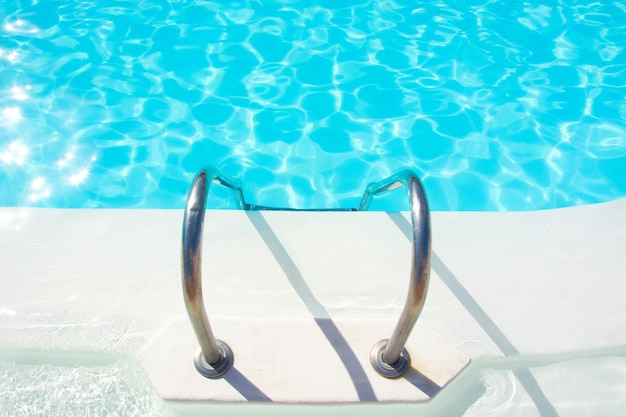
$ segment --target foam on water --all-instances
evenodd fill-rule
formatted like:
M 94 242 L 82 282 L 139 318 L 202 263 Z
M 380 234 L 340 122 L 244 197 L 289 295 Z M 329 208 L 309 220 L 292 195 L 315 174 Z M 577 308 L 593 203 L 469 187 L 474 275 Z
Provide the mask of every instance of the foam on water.
M 247 199 L 261 204 L 294 207 L 342 207 L 355 205 L 367 184 L 408 166 L 422 175 L 434 210 L 527 210 L 607 201 L 626 195 L 626 107 L 623 100 L 626 93 L 626 9 L 620 1 L 591 3 L 573 0 L 512 4 L 496 1 L 419 3 L 403 1 L 287 2 L 259 1 L 233 2 L 144 0 L 140 2 L 85 1 L 5 2 L 0 11 L 0 190 L 1 206 L 181 208 L 191 178 L 203 165 L 212 164 L 243 180 Z M 391 197 L 383 208 L 407 208 L 402 195 Z M 214 208 L 229 205 L 222 199 L 212 199 Z

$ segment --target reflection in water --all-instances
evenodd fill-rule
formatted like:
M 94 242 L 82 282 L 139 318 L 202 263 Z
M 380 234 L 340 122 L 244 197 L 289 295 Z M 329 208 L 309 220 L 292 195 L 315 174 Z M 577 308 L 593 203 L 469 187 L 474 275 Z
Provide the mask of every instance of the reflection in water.
M 22 112 L 22 110 L 18 107 L 14 106 L 12 107 L 8 107 L 4 108 L 2 112 L 3 118 L 4 123 L 14 123 L 19 121 L 23 119 Z
M 188 183 L 198 169 L 210 163 L 243 180 L 249 200 L 266 206 L 354 207 L 367 183 L 409 166 L 421 174 L 434 210 L 526 210 L 607 201 L 626 195 L 625 119 L 626 57 L 621 36 L 626 28 L 626 14 L 620 1 L 588 3 L 577 0 L 561 0 L 549 5 L 534 0 L 523 4 L 444 2 L 421 4 L 364 0 L 344 5 L 321 5 L 308 0 L 279 3 L 172 2 L 145 0 L 137 7 L 64 1 L 5 7 L 0 48 L 0 147 L 20 137 L 31 151 L 28 169 L 0 168 L 1 179 L 9 179 L 16 189 L 0 193 L 0 205 L 32 204 L 59 207 L 182 207 Z M 54 192 L 50 198 L 34 201 L 23 191 L 37 177 L 45 177 Z M 403 198 L 390 195 L 381 208 L 405 209 Z M 75 159 L 61 167 L 55 165 L 69 149 L 75 149 Z M 76 175 L 85 168 L 90 173 L 78 182 Z M 99 163 L 89 164 L 90 155 L 96 155 Z M 227 202 L 211 201 L 217 207 L 227 206 Z
M 0 159 L 3 163 L 8 164 L 23 165 L 29 153 L 29 149 L 20 141 L 13 141 L 4 149 L 0 151 Z
M 69 176 L 69 183 L 73 185 L 78 185 L 85 181 L 85 178 L 86 180 L 88 174 L 88 170 L 86 169 L 82 169 Z
M 50 188 L 47 186 L 46 179 L 42 177 L 36 177 L 30 184 L 31 193 L 29 197 L 30 201 L 36 202 L 42 199 L 49 198 L 52 194 Z
M 19 56 L 18 52 L 14 50 L 5 50 L 1 48 L 0 49 L 0 59 L 5 59 L 11 63 L 15 63 L 18 60 Z
M 62 158 L 57 161 L 57 166 L 61 167 L 65 167 L 69 162 L 73 160 L 75 155 L 74 152 L 70 151 L 69 151 L 65 153 L 65 154 Z
M 24 88 L 16 86 L 12 88 L 11 89 L 12 98 L 20 101 L 27 100 L 29 97 L 27 92 L 32 89 L 30 87 L 32 86 L 28 85 Z
M 17 20 L 10 22 L 5 23 L 4 30 L 8 32 L 13 32 L 19 34 L 34 34 L 40 31 L 38 28 L 27 21 L 22 19 L 17 19 Z

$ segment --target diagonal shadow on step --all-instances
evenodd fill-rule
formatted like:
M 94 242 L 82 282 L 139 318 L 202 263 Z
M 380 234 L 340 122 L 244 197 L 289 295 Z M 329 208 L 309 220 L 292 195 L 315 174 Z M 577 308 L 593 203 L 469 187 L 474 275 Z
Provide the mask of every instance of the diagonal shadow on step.
M 440 386 L 418 370 L 410 366 L 402 377 L 414 386 L 423 392 L 431 398 L 433 398 L 442 388 Z
M 261 402 L 273 402 L 270 398 L 239 371 L 234 366 L 222 377 L 248 401 Z
M 508 356 L 519 355 L 519 352 L 502 331 L 463 285 L 460 281 L 433 250 L 431 261 L 431 267 L 437 274 L 443 282 L 496 344 L 503 353 Z M 535 404 L 542 417 L 558 416 L 557 411 L 544 394 L 539 384 L 530 371 L 517 369 L 512 371 L 518 380 L 527 392 Z M 408 239 L 412 242 L 411 231 L 411 224 L 401 213 L 386 213 Z
M 316 299 L 297 266 L 291 257 L 261 213 L 257 211 L 246 211 L 247 216 L 283 270 L 292 286 L 311 314 L 315 317 L 315 321 L 326 338 L 334 348 L 347 371 L 355 388 L 360 401 L 367 402 L 377 401 L 376 395 L 368 378 L 356 355 L 347 342 L 323 305 Z

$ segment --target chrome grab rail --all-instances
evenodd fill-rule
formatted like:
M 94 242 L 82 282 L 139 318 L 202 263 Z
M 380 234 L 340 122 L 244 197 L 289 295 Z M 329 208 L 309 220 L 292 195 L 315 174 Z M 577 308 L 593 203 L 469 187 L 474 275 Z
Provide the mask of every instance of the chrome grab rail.
M 231 349 L 225 342 L 215 339 L 206 312 L 203 299 L 201 270 L 202 260 L 202 237 L 205 213 L 206 199 L 211 183 L 215 181 L 239 191 L 241 201 L 243 201 L 241 189 L 236 181 L 222 175 L 214 168 L 209 167 L 196 175 L 189 192 L 183 221 L 182 242 L 182 279 L 185 304 L 193 329 L 200 346 L 194 357 L 194 364 L 197 370 L 204 376 L 208 378 L 215 378 L 219 377 L 228 371 L 234 362 L 234 356 Z
M 207 378 L 216 378 L 227 372 L 234 362 L 234 354 L 225 342 L 215 339 L 204 306 L 201 283 L 201 251 L 206 199 L 212 182 L 218 183 L 232 190 L 241 209 L 248 210 L 282 210 L 245 203 L 240 182 L 222 174 L 215 167 L 209 166 L 198 173 L 194 179 L 188 196 L 183 223 L 182 266 L 183 288 L 185 305 L 200 347 L 197 351 L 194 360 L 195 368 Z M 404 347 L 424 305 L 427 292 L 430 272 L 431 242 L 431 230 L 429 209 L 423 186 L 415 173 L 406 170 L 379 182 L 369 184 L 357 209 L 346 209 L 350 211 L 359 211 L 366 210 L 374 196 L 403 186 L 407 188 L 410 203 L 413 241 L 412 248 L 412 261 L 407 298 L 398 322 L 390 338 L 381 340 L 374 345 L 370 353 L 370 361 L 377 372 L 388 378 L 400 377 L 410 366 L 410 356 Z
M 402 375 L 410 365 L 410 356 L 404 347 L 415 324 L 424 306 L 428 287 L 430 272 L 431 244 L 431 233 L 430 214 L 427 200 L 423 187 L 417 175 L 407 170 L 379 182 L 369 184 L 360 205 L 359 210 L 366 210 L 373 196 L 403 186 L 407 188 L 410 203 L 412 227 L 412 262 L 410 275 L 409 288 L 405 305 L 390 339 L 384 339 L 375 344 L 370 353 L 370 362 L 377 372 L 388 378 L 396 378 Z

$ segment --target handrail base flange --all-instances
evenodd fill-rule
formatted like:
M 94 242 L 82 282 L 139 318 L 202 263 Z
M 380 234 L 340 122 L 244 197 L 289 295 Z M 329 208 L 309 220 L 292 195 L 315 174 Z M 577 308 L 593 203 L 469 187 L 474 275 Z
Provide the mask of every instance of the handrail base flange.
M 370 354 L 370 361 L 374 369 L 381 375 L 391 379 L 398 378 L 403 375 L 410 366 L 411 361 L 410 356 L 406 348 L 403 348 L 397 361 L 393 364 L 386 363 L 383 359 L 383 354 L 389 343 L 389 339 L 383 339 L 376 343 L 372 348 Z
M 194 357 L 194 365 L 197 371 L 202 375 L 207 378 L 213 379 L 218 378 L 225 374 L 232 366 L 234 362 L 234 356 L 230 347 L 224 342 L 216 338 L 216 341 L 220 355 L 220 359 L 214 364 L 208 363 L 204 356 L 200 347 L 196 351 Z

